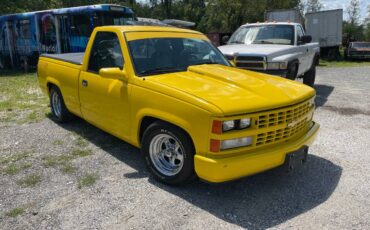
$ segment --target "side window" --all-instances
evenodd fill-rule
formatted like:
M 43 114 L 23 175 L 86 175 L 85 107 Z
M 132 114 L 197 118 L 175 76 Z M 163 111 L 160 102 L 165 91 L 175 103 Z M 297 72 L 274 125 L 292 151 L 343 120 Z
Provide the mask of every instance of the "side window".
M 117 67 L 122 69 L 124 64 L 123 58 L 120 45 L 118 38 L 116 34 L 112 32 L 98 32 L 95 37 L 90 56 L 88 67 L 88 71 L 93 72 L 99 72 L 100 69 L 103 68 Z

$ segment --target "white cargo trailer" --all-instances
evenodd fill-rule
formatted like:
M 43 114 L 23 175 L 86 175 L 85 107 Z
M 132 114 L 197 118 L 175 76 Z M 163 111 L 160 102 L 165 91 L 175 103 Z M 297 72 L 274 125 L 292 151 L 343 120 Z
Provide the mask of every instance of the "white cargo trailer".
M 339 47 L 342 43 L 343 17 L 343 9 L 336 9 L 338 10 L 333 10 L 314 12 L 306 13 L 305 18 L 305 23 L 306 33 L 312 36 L 312 41 L 319 43 L 321 50 L 323 56 L 336 57 L 339 53 Z
M 278 22 L 288 22 L 288 21 L 302 24 L 303 26 L 304 20 L 299 10 L 293 9 L 284 9 L 282 10 L 276 10 L 266 11 L 265 14 L 265 20 L 271 22 L 275 21 Z

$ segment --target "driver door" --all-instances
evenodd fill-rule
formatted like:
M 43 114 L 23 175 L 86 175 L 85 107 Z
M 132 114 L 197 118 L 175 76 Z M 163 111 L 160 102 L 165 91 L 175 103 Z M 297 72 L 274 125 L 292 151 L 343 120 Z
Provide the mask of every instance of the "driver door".
M 86 71 L 81 71 L 79 82 L 79 87 L 81 107 L 81 112 L 84 118 L 91 123 L 107 131 L 112 134 L 122 138 L 128 137 L 129 130 L 129 107 L 128 105 L 129 91 L 128 83 L 121 80 L 115 79 L 104 78 L 99 75 L 99 70 L 102 68 L 106 68 L 117 67 L 123 70 L 124 65 L 124 61 L 119 39 L 117 34 L 112 32 L 97 32 L 90 54 L 88 66 Z

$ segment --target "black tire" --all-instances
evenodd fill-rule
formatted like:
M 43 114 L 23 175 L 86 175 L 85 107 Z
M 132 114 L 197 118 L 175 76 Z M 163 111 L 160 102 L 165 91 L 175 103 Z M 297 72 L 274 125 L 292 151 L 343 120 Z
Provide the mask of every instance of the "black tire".
M 175 185 L 186 183 L 195 177 L 194 168 L 194 156 L 195 152 L 192 141 L 185 131 L 173 125 L 163 122 L 154 122 L 144 131 L 141 150 L 144 157 L 145 163 L 148 169 L 152 174 L 156 180 L 166 184 Z M 167 147 L 166 142 L 158 142 L 161 144 L 157 144 L 157 141 L 164 137 L 169 137 L 169 143 L 172 137 L 172 143 L 175 147 L 178 144 L 180 151 L 178 151 L 182 157 L 183 161 L 181 168 L 175 169 L 179 172 L 173 172 L 173 174 L 169 175 L 170 170 L 162 169 L 159 165 L 169 165 L 171 160 L 166 154 L 156 154 L 154 150 L 156 146 L 160 147 L 161 151 L 167 151 L 168 154 L 174 154 Z M 176 164 L 177 157 L 174 162 L 175 166 Z M 179 159 L 177 165 L 181 164 Z M 174 147 L 173 151 L 176 152 Z
M 311 87 L 313 87 L 315 82 L 316 74 L 316 66 L 317 60 L 315 59 L 309 71 L 306 72 L 303 77 L 303 83 Z
M 295 80 L 297 76 L 299 66 L 297 62 L 292 62 L 288 64 L 288 69 L 287 73 L 286 78 L 291 80 Z
M 69 121 L 73 118 L 73 116 L 68 110 L 65 105 L 63 97 L 58 87 L 54 86 L 53 85 L 50 89 L 50 102 L 51 110 L 53 117 L 53 119 L 59 123 L 63 123 Z

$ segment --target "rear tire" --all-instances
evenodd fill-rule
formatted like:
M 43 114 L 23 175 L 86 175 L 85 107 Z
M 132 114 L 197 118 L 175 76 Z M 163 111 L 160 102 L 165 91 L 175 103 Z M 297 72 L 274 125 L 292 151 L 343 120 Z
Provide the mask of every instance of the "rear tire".
M 174 185 L 182 184 L 188 181 L 195 177 L 194 168 L 194 156 L 195 152 L 192 141 L 185 131 L 175 126 L 164 122 L 155 122 L 146 129 L 143 135 L 142 145 L 141 150 L 144 157 L 145 163 L 148 169 L 157 180 L 163 183 Z
M 53 85 L 50 89 L 50 99 L 51 111 L 54 119 L 59 123 L 67 122 L 67 121 L 71 120 L 73 116 L 68 110 L 65 105 L 63 97 L 58 87 L 54 86 Z

